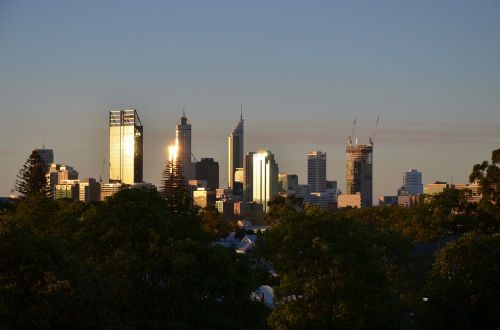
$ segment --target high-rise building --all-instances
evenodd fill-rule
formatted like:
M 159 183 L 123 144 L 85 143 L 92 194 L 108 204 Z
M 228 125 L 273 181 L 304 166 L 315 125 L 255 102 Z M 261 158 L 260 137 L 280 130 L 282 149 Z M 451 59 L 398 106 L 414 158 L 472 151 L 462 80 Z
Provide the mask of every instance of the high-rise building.
M 279 173 L 278 166 L 275 161 L 274 156 L 270 151 L 264 151 L 253 154 L 253 201 L 262 204 L 264 212 L 268 211 L 267 203 L 272 200 L 273 197 L 277 195 L 279 191 L 278 174 Z
M 235 190 L 235 173 L 237 168 L 243 168 L 244 148 L 244 123 L 243 118 L 241 113 L 239 122 L 229 135 L 228 138 L 228 185 L 231 189 Z M 241 190 L 240 184 L 239 184 L 236 190 Z M 242 192 L 236 191 L 236 195 L 237 194 Z
M 35 151 L 37 151 L 44 163 L 45 168 L 45 172 L 48 172 L 51 164 L 54 163 L 54 156 L 53 149 L 47 149 L 43 148 L 41 149 L 35 149 Z
M 177 155 L 176 159 L 181 169 L 183 175 L 186 181 L 194 179 L 193 169 L 193 165 L 191 161 L 191 157 L 192 153 L 191 148 L 191 125 L 186 116 L 183 110 L 183 114 L 180 120 L 176 126 L 176 139 Z
M 46 175 L 50 188 L 50 194 L 52 198 L 56 198 L 55 193 L 56 185 L 61 184 L 63 180 L 78 180 L 78 172 L 72 167 L 64 164 L 60 164 L 52 163 L 50 166 Z
M 288 175 L 285 173 L 279 173 L 278 177 L 279 179 L 279 192 L 287 192 L 288 188 Z
M 350 143 L 346 148 L 346 194 L 348 195 L 360 193 L 361 197 L 361 206 L 364 207 L 372 206 L 372 192 L 373 180 L 372 176 L 373 172 L 373 145 L 353 145 Z
M 98 182 L 93 178 L 85 178 L 85 179 L 79 181 L 79 200 L 83 202 L 96 202 L 100 200 L 100 183 Z
M 213 158 L 201 158 L 201 160 L 196 163 L 196 180 L 207 180 L 207 191 L 213 191 L 219 187 L 219 163 L 215 162 Z
M 243 199 L 248 202 L 253 200 L 253 160 L 254 152 L 248 152 L 244 157 L 244 162 L 243 167 L 244 171 L 243 194 Z
M 288 186 L 287 190 L 291 190 L 293 191 L 298 184 L 298 176 L 295 174 L 289 174 L 291 175 L 287 175 L 287 180 Z
M 114 110 L 109 112 L 109 159 L 110 163 L 109 180 L 110 183 L 116 183 L 131 184 L 138 183 L 143 181 L 143 127 L 136 110 L 131 109 L 129 110 Z
M 326 154 L 325 152 L 314 150 L 316 151 L 310 151 L 307 156 L 308 180 L 308 184 L 312 192 L 324 192 L 326 189 Z
M 423 172 L 420 172 L 415 169 L 411 169 L 410 171 L 406 172 L 403 178 L 403 186 L 406 191 L 411 195 L 419 195 L 423 194 L 422 173 Z

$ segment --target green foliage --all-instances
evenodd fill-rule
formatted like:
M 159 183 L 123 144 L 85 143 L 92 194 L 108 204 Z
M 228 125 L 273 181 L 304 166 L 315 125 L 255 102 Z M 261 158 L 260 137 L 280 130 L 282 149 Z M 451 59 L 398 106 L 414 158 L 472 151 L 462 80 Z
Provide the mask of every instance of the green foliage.
M 230 221 L 225 220 L 223 214 L 219 213 L 217 209 L 213 205 L 209 205 L 201 210 L 200 216 L 202 223 L 203 228 L 205 232 L 210 234 L 214 239 L 222 238 L 227 236 L 236 229 L 234 223 Z
M 500 148 L 492 151 L 491 159 L 492 163 L 490 164 L 486 161 L 484 161 L 480 164 L 475 164 L 470 175 L 469 179 L 470 183 L 478 181 L 480 185 L 484 203 L 482 204 L 489 204 L 491 203 L 497 207 L 500 207 L 500 167 L 497 165 L 500 165 Z
M 47 166 L 43 161 L 39 154 L 36 150 L 33 150 L 31 154 L 22 167 L 19 171 L 16 182 L 15 186 L 17 191 L 27 196 L 35 194 L 40 194 L 46 196 L 50 193 L 50 188 L 47 179 L 45 175 Z
M 280 224 L 264 234 L 263 242 L 257 251 L 262 257 L 272 263 L 275 270 L 279 275 L 279 285 L 275 287 L 276 299 L 276 306 L 269 319 L 270 327 L 278 329 L 332 328 L 339 329 L 379 329 L 390 328 L 399 323 L 403 311 L 397 291 L 390 288 L 390 283 L 398 277 L 394 271 L 393 278 L 389 278 L 388 271 L 398 269 L 396 261 L 397 257 L 393 244 L 400 248 L 399 253 L 405 257 L 409 255 L 410 244 L 397 243 L 381 236 L 377 237 L 358 223 L 348 220 L 341 216 L 333 216 L 318 209 L 311 209 L 304 213 L 299 212 L 280 218 Z
M 455 242 L 448 244 L 440 253 L 434 263 L 427 285 L 426 295 L 430 297 L 426 305 L 423 321 L 429 328 L 454 329 L 464 329 L 468 323 L 470 329 L 496 329 L 500 323 L 500 267 L 500 234 L 488 235 L 469 233 Z
M 131 328 L 197 328 L 218 329 L 225 328 L 246 329 L 264 327 L 266 307 L 250 299 L 251 293 L 257 286 L 246 257 L 213 244 L 213 236 L 204 231 L 201 219 L 194 214 L 186 214 L 168 208 L 168 203 L 154 190 L 124 189 L 97 206 L 67 201 L 53 201 L 37 196 L 29 197 L 19 205 L 14 214 L 3 214 L 0 219 L 0 328 Z

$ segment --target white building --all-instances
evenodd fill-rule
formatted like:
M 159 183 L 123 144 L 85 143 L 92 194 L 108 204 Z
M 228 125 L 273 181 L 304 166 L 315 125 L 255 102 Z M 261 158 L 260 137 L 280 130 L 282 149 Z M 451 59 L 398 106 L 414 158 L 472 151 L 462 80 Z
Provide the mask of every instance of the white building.
M 253 201 L 263 205 L 263 211 L 267 213 L 268 209 L 267 203 L 278 194 L 279 190 L 278 173 L 279 173 L 278 166 L 275 161 L 274 156 L 270 151 L 261 151 L 263 152 L 258 152 L 253 155 Z

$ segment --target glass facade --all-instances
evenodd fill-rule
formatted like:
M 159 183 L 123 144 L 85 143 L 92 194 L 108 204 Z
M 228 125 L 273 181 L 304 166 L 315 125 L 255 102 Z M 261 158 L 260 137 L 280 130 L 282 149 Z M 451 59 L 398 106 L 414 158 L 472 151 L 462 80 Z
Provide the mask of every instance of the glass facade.
M 244 148 L 244 122 L 242 117 L 240 117 L 240 120 L 237 126 L 236 126 L 228 137 L 228 187 L 234 189 L 236 181 L 235 178 L 235 173 L 237 168 L 243 168 Z
M 268 151 L 266 152 L 259 152 L 253 155 L 253 201 L 257 203 L 262 204 L 264 212 L 268 211 L 267 203 L 275 196 L 278 194 L 279 190 L 278 173 L 278 166 L 274 159 L 274 155 Z
M 109 160 L 110 164 L 109 179 L 109 183 L 118 183 L 131 184 L 138 183 L 143 181 L 143 128 L 136 110 L 116 110 L 109 113 L 109 127 L 110 137 Z

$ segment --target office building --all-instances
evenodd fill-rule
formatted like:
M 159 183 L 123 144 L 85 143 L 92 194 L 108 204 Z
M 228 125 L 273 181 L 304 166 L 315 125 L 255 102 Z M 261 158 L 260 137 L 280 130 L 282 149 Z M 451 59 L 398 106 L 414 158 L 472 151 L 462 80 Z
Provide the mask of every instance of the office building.
M 75 180 L 63 180 L 55 186 L 55 194 L 54 198 L 57 199 L 61 199 L 66 198 L 76 200 L 80 199 L 79 198 L 79 180 L 77 179 Z
M 45 168 L 44 172 L 48 172 L 52 163 L 54 163 L 54 156 L 53 149 L 47 149 L 43 148 L 41 149 L 35 149 L 40 156 L 44 163 L 44 166 Z
M 346 149 L 346 195 L 354 195 L 358 193 L 360 194 L 361 202 L 361 207 L 367 207 L 372 206 L 373 168 L 373 145 L 352 145 L 350 142 Z M 339 201 L 339 208 L 340 206 L 340 199 Z
M 309 185 L 312 192 L 324 192 L 326 189 L 326 152 L 316 151 L 310 151 L 307 156 L 308 181 L 308 185 Z
M 278 165 L 275 161 L 274 156 L 270 151 L 263 151 L 253 154 L 253 201 L 262 204 L 264 212 L 268 212 L 268 207 L 267 203 L 279 193 L 278 180 Z
M 278 174 L 279 188 L 279 192 L 287 192 L 288 188 L 288 175 L 285 173 L 280 173 Z
M 478 203 L 482 198 L 482 194 L 480 185 L 477 181 L 472 183 L 462 184 L 454 184 L 452 185 L 453 189 L 462 190 L 464 190 L 466 199 L 469 203 Z
M 196 180 L 206 180 L 207 184 L 206 190 L 213 191 L 219 187 L 219 163 L 215 162 L 213 158 L 201 158 L 201 160 L 196 163 Z
M 78 172 L 72 167 L 64 164 L 60 164 L 52 163 L 50 166 L 46 175 L 50 188 L 50 195 L 52 198 L 56 198 L 55 193 L 56 185 L 60 184 L 64 180 L 78 180 Z
M 403 177 L 403 186 L 406 191 L 411 195 L 421 195 L 423 192 L 422 176 L 422 172 L 420 172 L 414 169 L 410 169 L 412 170 L 405 172 L 405 173 Z
M 336 192 L 337 188 L 337 181 L 328 181 L 327 179 L 326 184 L 326 189 L 329 190 L 335 190 Z
M 424 190 L 423 188 L 423 193 L 427 195 L 434 195 L 440 193 L 442 193 L 445 189 L 449 188 L 448 182 L 436 181 L 434 183 L 425 185 Z
M 182 174 L 187 183 L 188 180 L 194 179 L 193 167 L 194 167 L 191 161 L 191 157 L 192 153 L 191 148 L 191 125 L 186 116 L 183 110 L 183 114 L 180 120 L 176 126 L 176 142 L 177 154 L 176 159 L 181 169 Z
M 341 194 L 337 196 L 337 202 L 338 208 L 352 207 L 353 208 L 360 208 L 363 206 L 362 203 L 362 196 L 360 192 L 353 194 Z
M 108 197 L 110 197 L 117 192 L 122 188 L 122 184 L 120 183 L 102 183 L 101 185 L 100 200 L 103 201 Z
M 255 153 L 254 152 L 250 152 L 245 155 L 243 167 L 244 171 L 243 194 L 243 200 L 248 202 L 253 200 L 253 157 Z
M 136 110 L 131 109 L 129 110 L 114 110 L 109 112 L 109 160 L 110 164 L 109 171 L 109 183 L 115 183 L 131 184 L 143 182 L 143 127 Z
M 287 190 L 292 191 L 293 191 L 298 184 L 298 175 L 294 174 L 289 174 L 291 175 L 287 175 L 287 180 L 288 186 Z
M 204 208 L 208 206 L 209 205 L 215 205 L 216 200 L 215 195 L 215 191 L 207 191 L 205 188 L 201 187 L 194 191 L 193 192 L 193 200 L 194 204 L 202 208 Z
M 100 183 L 98 182 L 93 178 L 86 178 L 79 181 L 79 200 L 83 202 L 96 202 L 100 200 Z
M 228 138 L 228 187 L 234 190 L 236 195 L 241 195 L 243 187 L 239 184 L 237 189 L 235 189 L 235 185 L 236 181 L 235 174 L 237 168 L 243 168 L 244 148 L 244 123 L 243 118 L 241 113 L 239 122 L 229 135 Z

